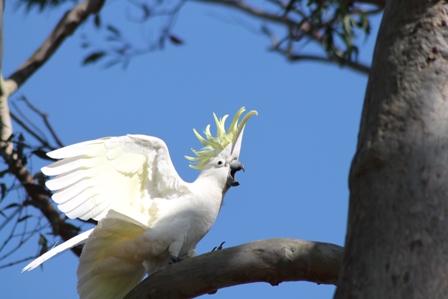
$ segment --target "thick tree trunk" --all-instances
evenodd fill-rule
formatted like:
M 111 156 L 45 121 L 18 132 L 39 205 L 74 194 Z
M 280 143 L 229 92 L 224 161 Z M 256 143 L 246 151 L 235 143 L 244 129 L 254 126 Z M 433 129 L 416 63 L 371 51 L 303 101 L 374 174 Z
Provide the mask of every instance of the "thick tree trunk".
M 448 298 L 448 87 L 448 5 L 443 1 L 401 0 L 391 0 L 387 3 L 376 46 L 371 73 L 366 94 L 357 150 L 350 173 L 350 202 L 346 248 L 341 276 L 335 298 Z

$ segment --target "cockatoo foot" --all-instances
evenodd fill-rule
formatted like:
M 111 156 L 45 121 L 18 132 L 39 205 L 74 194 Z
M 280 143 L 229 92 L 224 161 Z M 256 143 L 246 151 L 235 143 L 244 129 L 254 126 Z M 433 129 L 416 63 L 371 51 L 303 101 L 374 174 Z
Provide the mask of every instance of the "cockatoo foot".
M 181 261 L 183 260 L 179 257 L 171 255 L 170 257 L 172 262 L 169 264 L 173 264 Z
M 218 247 L 214 247 L 212 250 L 212 252 L 216 250 L 221 250 L 223 248 L 223 244 L 226 242 L 224 240 Z

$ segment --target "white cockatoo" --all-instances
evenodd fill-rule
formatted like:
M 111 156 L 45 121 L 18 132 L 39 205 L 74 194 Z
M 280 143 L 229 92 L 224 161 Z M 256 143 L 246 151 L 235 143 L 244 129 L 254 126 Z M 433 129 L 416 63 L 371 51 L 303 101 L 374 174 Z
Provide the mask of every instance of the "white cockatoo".
M 44 174 L 54 177 L 45 184 L 51 190 L 59 190 L 51 197 L 69 218 L 92 219 L 99 221 L 96 227 L 73 238 L 50 250 L 25 267 L 23 271 L 31 270 L 58 253 L 84 243 L 77 272 L 78 280 L 78 292 L 81 299 L 122 298 L 139 283 L 146 274 L 151 274 L 167 264 L 196 255 L 195 247 L 214 224 L 226 193 L 230 187 L 239 185 L 234 174 L 245 167 L 238 161 L 245 124 L 251 115 L 257 115 L 257 111 L 251 111 L 238 123 L 244 111 L 244 106 L 236 114 L 228 130 L 224 130 L 227 115 L 220 119 L 214 114 L 218 134 L 214 138 L 210 132 L 210 124 L 205 128 L 205 139 L 194 129 L 195 134 L 203 146 L 201 150 L 192 150 L 198 157 L 185 157 L 193 163 L 191 167 L 202 171 L 193 183 L 183 182 L 172 164 L 166 144 L 159 138 L 142 135 L 132 135 L 104 138 L 72 145 L 48 153 L 49 157 L 60 160 L 41 169 Z

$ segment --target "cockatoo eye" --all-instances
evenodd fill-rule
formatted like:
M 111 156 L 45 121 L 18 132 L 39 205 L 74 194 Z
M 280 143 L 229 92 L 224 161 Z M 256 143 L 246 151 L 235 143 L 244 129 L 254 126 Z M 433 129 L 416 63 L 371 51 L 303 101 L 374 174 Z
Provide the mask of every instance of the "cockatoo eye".
M 219 160 L 217 163 L 218 166 L 221 166 L 225 163 L 221 160 Z

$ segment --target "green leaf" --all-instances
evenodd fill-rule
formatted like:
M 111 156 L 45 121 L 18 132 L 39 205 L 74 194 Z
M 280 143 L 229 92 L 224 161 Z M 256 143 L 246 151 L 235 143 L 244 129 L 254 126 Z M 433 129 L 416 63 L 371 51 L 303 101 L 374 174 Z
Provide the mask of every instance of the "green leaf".
M 30 215 L 26 215 L 18 219 L 17 223 L 18 221 L 18 223 L 24 221 L 29 218 L 33 216 Z
M 25 146 L 23 134 L 20 133 L 18 137 L 18 140 L 16 148 L 17 154 L 19 160 L 23 160 L 24 156 L 23 154 Z M 24 165 L 26 164 L 24 163 L 23 163 Z
M 104 67 L 106 69 L 111 67 L 121 62 L 121 60 L 119 59 L 114 59 L 110 61 L 105 64 Z
M 94 52 L 89 55 L 83 60 L 82 64 L 84 65 L 91 64 L 96 62 L 105 56 L 106 52 L 102 51 L 97 51 L 99 52 Z
M 0 201 L 4 199 L 6 195 L 7 189 L 7 188 L 6 184 L 2 183 L 0 183 L 1 195 Z
M 40 234 L 40 236 L 38 242 L 38 243 L 41 247 L 39 254 L 40 255 L 41 255 L 47 252 L 48 250 L 48 242 L 44 235 Z
M 143 16 L 142 19 L 145 20 L 149 18 L 152 12 L 152 10 L 147 4 L 143 3 L 142 2 L 140 8 L 141 8 L 143 12 Z
M 14 207 L 18 207 L 20 205 L 16 203 L 12 203 L 10 204 L 4 208 L 2 209 L 4 210 L 9 209 Z
M 47 244 L 47 240 L 44 235 L 40 234 L 40 236 L 38 242 L 39 245 L 45 245 Z
M 94 18 L 94 24 L 96 28 L 100 28 L 101 26 L 101 19 L 99 14 L 96 14 Z
M 173 35 L 169 35 L 169 40 L 175 45 L 182 45 L 184 42 L 179 38 Z
M 16 2 L 16 7 L 25 6 L 26 12 L 28 12 L 32 9 L 35 8 L 39 10 L 41 12 L 45 9 L 53 8 L 57 7 L 66 2 L 69 2 L 66 0 L 20 0 Z
M 109 24 L 106 27 L 107 30 L 114 35 L 118 37 L 121 37 L 121 32 L 115 27 Z
M 113 35 L 109 35 L 105 37 L 105 40 L 108 41 L 121 41 L 121 37 Z

